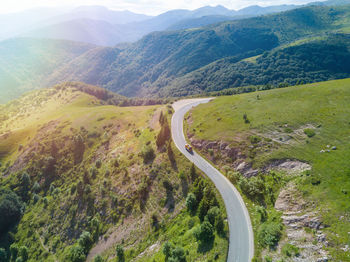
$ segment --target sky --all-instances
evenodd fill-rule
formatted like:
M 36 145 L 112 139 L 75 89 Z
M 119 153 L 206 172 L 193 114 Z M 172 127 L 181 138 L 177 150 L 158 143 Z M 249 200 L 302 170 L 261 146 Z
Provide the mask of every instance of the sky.
M 57 8 L 87 5 L 98 5 L 105 6 L 111 9 L 120 10 L 129 10 L 137 13 L 141 13 L 151 15 L 157 15 L 163 12 L 173 9 L 194 9 L 208 5 L 214 6 L 218 5 L 222 5 L 230 9 L 234 9 L 236 10 L 247 6 L 254 5 L 267 6 L 285 4 L 301 4 L 314 1 L 312 0 L 270 0 L 266 1 L 258 0 L 0 0 L 2 2 L 0 6 L 0 13 L 9 13 L 18 12 L 29 9 L 41 7 L 53 7 Z

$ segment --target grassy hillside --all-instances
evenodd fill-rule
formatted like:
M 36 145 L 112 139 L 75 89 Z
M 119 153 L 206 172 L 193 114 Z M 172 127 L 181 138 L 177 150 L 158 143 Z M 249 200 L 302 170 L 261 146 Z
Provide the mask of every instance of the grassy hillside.
M 308 245 L 318 245 L 335 261 L 348 261 L 350 257 L 349 250 L 345 248 L 350 242 L 349 230 L 350 226 L 349 219 L 350 202 L 349 197 L 350 188 L 349 177 L 350 167 L 348 159 L 350 155 L 349 125 L 348 117 L 350 110 L 348 100 L 350 96 L 350 79 L 320 83 L 218 98 L 207 104 L 198 106 L 190 113 L 188 132 L 193 144 L 226 172 L 231 181 L 237 185 L 248 201 L 256 235 L 257 257 L 263 257 L 269 253 L 272 257 L 284 257 L 288 261 L 297 253 L 309 252 Z M 291 217 L 290 213 L 298 216 L 305 215 L 318 218 L 321 224 L 315 227 L 306 223 L 302 226 L 291 229 L 287 219 Z M 273 239 L 278 241 L 281 237 L 279 246 L 273 240 L 270 251 L 266 250 L 266 243 L 261 232 L 267 227 L 262 225 L 272 222 L 283 227 L 282 233 L 278 234 L 272 228 Z M 293 174 L 286 172 L 286 159 L 302 161 L 295 164 L 303 166 L 307 163 L 313 168 L 309 171 L 299 171 Z M 276 214 L 276 209 L 289 193 L 295 202 L 289 212 L 284 211 Z M 237 170 L 249 177 L 254 169 L 261 174 L 248 179 L 231 171 Z M 296 241 L 295 236 L 299 231 L 304 237 Z M 219 141 L 207 146 L 203 141 Z M 326 240 L 320 240 L 319 236 L 324 234 Z M 225 142 L 230 149 L 220 146 Z M 292 249 L 286 242 L 297 246 Z M 273 166 L 277 171 L 273 172 L 269 171 Z M 267 221 L 262 215 L 267 212 Z
M 164 261 L 165 256 L 192 261 L 201 261 L 215 258 L 219 261 L 225 261 L 228 245 L 224 206 L 220 197 L 209 181 L 200 175 L 170 142 L 168 120 L 172 112 L 170 106 L 155 106 L 121 107 L 106 105 L 106 101 L 99 99 L 100 89 L 87 86 L 83 89 L 82 84 L 66 84 L 52 88 L 35 91 L 0 107 L 0 208 L 1 212 L 0 243 L 1 256 L 5 251 L 8 259 L 26 261 L 85 261 L 86 257 L 90 261 L 120 261 L 117 257 L 123 258 L 127 261 Z M 189 195 L 194 196 L 188 210 L 185 200 Z M 210 232 L 201 233 L 206 226 Z M 203 237 L 210 241 L 203 244 Z M 167 252 L 162 252 L 165 245 Z

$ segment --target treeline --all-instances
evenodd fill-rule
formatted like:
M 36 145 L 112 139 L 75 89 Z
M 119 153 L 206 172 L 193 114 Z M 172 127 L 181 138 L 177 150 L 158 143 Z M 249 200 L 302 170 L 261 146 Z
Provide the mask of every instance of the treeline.
M 95 97 L 105 102 L 106 104 L 119 106 L 123 107 L 130 106 L 142 106 L 151 105 L 166 104 L 170 102 L 170 99 L 160 98 L 128 98 L 124 96 L 114 93 L 103 88 L 87 84 L 80 82 L 67 82 L 53 86 L 57 90 L 62 90 L 68 88 L 72 88 L 81 92 L 83 92 Z
M 227 94 L 246 92 L 253 88 L 249 86 L 261 86 L 257 88 L 271 89 L 273 87 L 302 84 L 350 77 L 350 39 L 349 35 L 341 34 L 332 35 L 322 40 L 318 40 L 269 52 L 265 52 L 257 58 L 250 61 L 243 60 L 237 63 L 229 59 L 225 59 L 211 65 L 188 75 L 185 77 L 176 79 L 168 90 L 168 95 L 173 96 L 179 96 L 198 93 L 218 91 L 240 87 L 237 91 L 229 90 Z

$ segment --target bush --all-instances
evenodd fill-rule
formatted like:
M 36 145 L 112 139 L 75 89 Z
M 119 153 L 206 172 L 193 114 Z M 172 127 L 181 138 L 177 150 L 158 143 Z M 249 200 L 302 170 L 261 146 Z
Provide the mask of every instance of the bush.
M 202 242 L 209 242 L 213 240 L 214 236 L 214 232 L 213 227 L 208 221 L 204 221 L 197 229 L 195 232 L 195 235 L 196 239 Z
M 78 244 L 83 248 L 85 254 L 87 254 L 89 251 L 93 243 L 93 240 L 91 235 L 90 232 L 86 231 L 84 231 L 80 236 L 78 240 Z
M 194 213 L 196 211 L 197 205 L 197 201 L 195 195 L 193 193 L 189 193 L 187 196 L 186 201 L 186 205 L 188 209 L 191 213 Z
M 96 255 L 94 258 L 94 262 L 103 262 L 104 261 L 102 257 L 100 255 Z
M 254 136 L 250 136 L 250 141 L 252 144 L 256 144 L 260 142 L 261 140 L 261 138 L 259 136 L 253 135 Z
M 304 133 L 310 138 L 316 135 L 315 131 L 313 129 L 309 128 L 305 129 L 304 128 Z
M 124 262 L 125 260 L 124 250 L 122 246 L 121 245 L 117 245 L 116 248 L 116 253 L 118 260 L 118 262 Z
M 298 256 L 300 254 L 299 249 L 299 248 L 291 244 L 288 243 L 286 244 L 282 247 L 282 254 L 288 257 Z
M 271 248 L 275 246 L 277 244 L 281 237 L 282 233 L 282 227 L 280 223 L 274 222 L 268 222 L 270 223 L 265 223 L 260 226 L 258 232 L 258 241 L 263 247 L 267 247 L 267 246 Z
M 99 169 L 100 167 L 101 169 L 102 163 L 100 159 L 98 159 L 95 164 L 97 166 L 95 167 Z
M 0 220 L 0 232 L 4 232 L 8 231 L 11 226 L 18 222 L 22 214 L 23 210 L 23 204 L 18 196 L 13 192 L 7 189 L 4 189 L 0 190 L 0 215 L 1 213 Z
M 74 245 L 69 251 L 68 257 L 68 261 L 73 262 L 84 262 L 86 258 L 84 250 L 81 246 L 77 245 Z
M 153 148 L 150 146 L 145 146 L 142 151 L 143 162 L 145 163 L 149 163 L 153 161 L 155 157 L 155 153 Z

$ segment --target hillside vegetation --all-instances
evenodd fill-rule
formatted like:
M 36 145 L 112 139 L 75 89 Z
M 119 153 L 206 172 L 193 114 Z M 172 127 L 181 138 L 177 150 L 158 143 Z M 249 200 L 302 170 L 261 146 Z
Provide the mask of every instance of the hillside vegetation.
M 89 261 L 163 261 L 171 258 L 180 261 L 197 261 L 210 260 L 225 261 L 228 246 L 226 216 L 222 200 L 211 183 L 175 149 L 170 140 L 169 118 L 173 112 L 170 106 L 158 106 L 118 107 L 106 103 L 103 90 L 82 84 L 69 83 L 52 88 L 34 91 L 0 108 L 0 249 L 1 261 L 68 261 L 72 262 Z
M 349 177 L 350 167 L 348 159 L 350 155 L 349 124 L 348 117 L 350 110 L 348 101 L 350 96 L 350 79 L 319 83 L 217 98 L 207 104 L 200 105 L 190 113 L 188 123 L 188 134 L 194 146 L 221 168 L 247 199 L 256 235 L 257 261 L 263 258 L 276 260 L 282 257 L 288 260 L 299 254 L 299 259 L 313 260 L 325 256 L 335 261 L 349 261 L 350 253 L 346 247 L 350 240 L 349 232 L 350 188 Z M 314 225 L 307 221 L 315 221 Z

